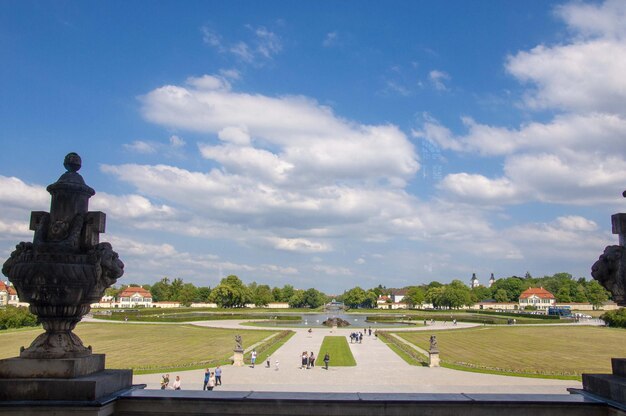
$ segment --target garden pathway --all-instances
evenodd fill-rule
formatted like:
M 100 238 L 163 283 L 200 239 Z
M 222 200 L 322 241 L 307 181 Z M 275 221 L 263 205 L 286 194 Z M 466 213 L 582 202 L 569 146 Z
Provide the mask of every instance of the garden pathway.
M 576 381 L 501 376 L 460 371 L 443 368 L 410 366 L 373 335 L 364 337 L 362 344 L 349 344 L 357 363 L 355 367 L 334 367 L 324 370 L 319 356 L 314 369 L 300 369 L 300 356 L 303 351 L 318 352 L 325 335 L 347 335 L 356 329 L 337 329 L 315 328 L 310 335 L 305 328 L 289 328 L 297 333 L 271 356 L 271 368 L 266 368 L 264 363 L 259 363 L 255 368 L 223 366 L 223 385 L 215 388 L 226 391 L 279 391 L 302 392 L 384 392 L 429 393 L 500 393 L 523 394 L 568 394 L 567 387 L 581 388 L 581 383 Z M 170 373 L 170 379 L 180 374 L 184 390 L 202 390 L 203 370 Z M 147 384 L 147 388 L 158 389 L 161 374 L 134 375 L 134 383 Z M 193 323 L 197 325 L 226 328 L 255 329 L 252 327 L 241 327 L 239 321 L 205 321 Z M 411 330 L 434 331 L 441 329 L 451 329 L 452 325 L 439 322 L 432 326 L 411 328 Z M 456 329 L 474 325 L 459 323 Z M 280 365 L 277 371 L 275 364 L 277 359 Z

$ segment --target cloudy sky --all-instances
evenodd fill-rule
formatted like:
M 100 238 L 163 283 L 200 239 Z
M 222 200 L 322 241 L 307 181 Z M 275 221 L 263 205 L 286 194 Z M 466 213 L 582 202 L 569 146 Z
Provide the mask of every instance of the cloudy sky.
M 84 179 L 97 191 L 89 209 L 107 212 L 107 232 L 101 238 L 112 243 L 126 264 L 125 283 L 151 283 L 165 276 L 200 285 L 215 286 L 224 275 L 235 274 L 247 282 L 314 287 L 333 294 L 357 285 L 394 287 L 459 278 L 467 283 L 474 272 L 484 284 L 490 274 L 543 276 L 563 271 L 585 278 L 605 245 L 617 242 L 610 229 L 610 214 L 626 209 L 622 195 L 626 180 L 626 2 L 478 1 L 277 1 L 49 2 L 8 0 L 0 4 L 0 254 L 6 259 L 17 242 L 33 239 L 28 227 L 30 210 L 49 210 L 49 196 L 44 188 L 63 174 L 62 159 L 71 150 L 82 155 Z

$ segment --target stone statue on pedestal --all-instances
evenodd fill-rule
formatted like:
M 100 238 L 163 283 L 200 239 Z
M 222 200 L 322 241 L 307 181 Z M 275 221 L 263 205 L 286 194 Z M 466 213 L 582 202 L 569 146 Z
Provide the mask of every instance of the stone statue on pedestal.
M 620 306 L 626 306 L 626 213 L 618 213 L 611 216 L 613 234 L 619 235 L 619 245 L 607 246 L 602 254 L 592 267 L 591 274 L 604 288 L 611 292 L 613 300 Z M 583 391 L 587 393 L 624 404 L 626 404 L 626 357 L 612 359 L 612 374 L 582 374 Z M 626 190 L 622 195 L 626 198 Z
M 34 233 L 33 242 L 20 242 L 3 265 L 2 272 L 14 286 L 21 301 L 29 303 L 29 310 L 38 317 L 45 331 L 34 340 L 28 348 L 21 347 L 19 358 L 0 359 L 0 400 L 89 400 L 130 387 L 132 382 L 132 370 L 105 370 L 105 354 L 92 354 L 91 346 L 85 347 L 79 337 L 71 331 L 91 308 L 91 304 L 99 301 L 107 288 L 123 275 L 124 265 L 109 243 L 99 243 L 99 234 L 105 231 L 106 215 L 102 212 L 88 211 L 88 200 L 96 192 L 85 183 L 78 171 L 81 167 L 81 157 L 75 153 L 69 153 L 64 160 L 65 173 L 54 183 L 46 187 L 51 196 L 50 212 L 36 211 L 31 213 L 30 228 Z

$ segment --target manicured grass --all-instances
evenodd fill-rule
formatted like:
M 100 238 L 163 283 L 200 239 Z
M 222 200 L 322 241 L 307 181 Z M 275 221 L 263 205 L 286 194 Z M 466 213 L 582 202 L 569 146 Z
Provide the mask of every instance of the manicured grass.
M 106 353 L 106 368 L 134 368 L 139 373 L 163 371 L 169 369 L 193 369 L 212 365 L 228 363 L 235 345 L 234 336 L 240 334 L 246 347 L 263 340 L 278 331 L 264 330 L 216 329 L 189 325 L 165 324 L 132 324 L 80 323 L 74 332 L 81 337 L 85 345 L 92 345 L 95 353 Z M 19 346 L 28 346 L 42 330 L 37 330 L 0 333 L 0 358 L 19 356 Z
M 623 356 L 626 351 L 626 330 L 619 329 L 579 326 L 532 326 L 520 327 L 484 327 L 460 330 L 434 332 L 437 337 L 441 360 L 445 366 L 458 369 L 472 369 L 494 373 L 512 374 L 532 376 L 537 375 L 561 378 L 579 378 L 582 373 L 611 373 L 611 357 Z M 431 332 L 396 332 L 399 336 L 426 350 L 429 348 L 429 340 Z
M 320 367 L 324 365 L 323 359 L 327 351 L 330 357 L 329 366 L 355 366 L 356 362 L 348 344 L 345 336 L 325 336 L 317 356 L 316 361 Z

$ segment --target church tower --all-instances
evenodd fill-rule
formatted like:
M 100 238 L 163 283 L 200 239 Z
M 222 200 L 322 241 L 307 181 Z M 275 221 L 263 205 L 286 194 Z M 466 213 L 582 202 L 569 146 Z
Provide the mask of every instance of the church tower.
M 491 276 L 489 280 L 488 286 L 490 289 L 495 282 L 494 274 L 492 273 L 491 272 Z
M 480 286 L 480 285 L 477 278 L 475 273 L 473 273 L 470 284 L 470 288 L 472 288 L 472 289 L 477 287 Z

